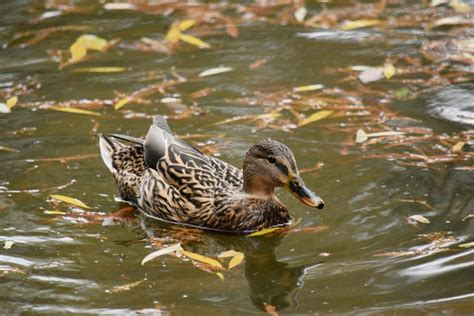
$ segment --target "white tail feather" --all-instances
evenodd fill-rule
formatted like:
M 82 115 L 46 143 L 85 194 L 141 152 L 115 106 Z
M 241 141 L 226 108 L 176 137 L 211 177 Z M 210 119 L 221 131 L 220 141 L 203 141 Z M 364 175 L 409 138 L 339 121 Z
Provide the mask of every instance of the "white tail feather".
M 102 158 L 105 164 L 109 170 L 113 173 L 116 171 L 114 167 L 113 168 L 112 155 L 113 150 L 109 143 L 105 140 L 103 136 L 101 134 L 100 138 L 99 145 Z

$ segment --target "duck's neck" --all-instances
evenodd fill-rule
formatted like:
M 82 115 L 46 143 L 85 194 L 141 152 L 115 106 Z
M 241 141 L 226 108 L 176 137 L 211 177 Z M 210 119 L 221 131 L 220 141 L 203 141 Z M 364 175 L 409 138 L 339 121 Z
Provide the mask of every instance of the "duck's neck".
M 274 191 L 275 187 L 272 183 L 265 178 L 260 176 L 253 176 L 244 174 L 244 181 L 243 188 L 244 192 L 254 196 L 266 199 L 271 199 L 275 197 Z

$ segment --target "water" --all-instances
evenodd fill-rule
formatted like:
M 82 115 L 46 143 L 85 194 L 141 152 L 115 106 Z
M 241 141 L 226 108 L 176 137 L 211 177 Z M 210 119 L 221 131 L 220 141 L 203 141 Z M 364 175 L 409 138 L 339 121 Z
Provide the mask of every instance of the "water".
M 223 33 L 202 37 L 214 47 L 207 50 L 184 45 L 173 56 L 129 49 L 141 36 L 160 40 L 175 17 L 125 11 L 104 13 L 95 1 L 81 1 L 80 6 L 91 10 L 31 22 L 46 12 L 55 16 L 54 1 L 9 1 L 0 3 L 2 44 L 7 43 L 16 32 L 60 25 L 93 25 L 89 32 L 110 39 L 120 36 L 124 41 L 106 53 L 91 53 L 91 60 L 60 70 L 45 51 L 52 48 L 67 49 L 82 32 L 59 32 L 36 45 L 26 48 L 7 46 L 0 53 L 0 82 L 3 92 L 22 82 L 30 91 L 14 90 L 21 100 L 12 113 L 0 114 L 0 145 L 14 150 L 0 150 L 0 241 L 14 241 L 13 248 L 0 250 L 0 313 L 5 314 L 167 314 L 258 314 L 269 306 L 284 314 L 422 314 L 429 313 L 470 314 L 474 311 L 473 248 L 458 247 L 473 241 L 474 178 L 472 172 L 472 77 L 468 72 L 462 84 L 427 85 L 382 80 L 367 87 L 385 92 L 414 87 L 421 93 L 398 99 L 366 90 L 355 78 L 346 81 L 348 72 L 334 72 L 334 68 L 345 68 L 356 65 L 383 65 L 385 58 L 404 54 L 419 57 L 420 43 L 431 37 L 417 26 L 396 31 L 363 29 L 349 33 L 262 22 L 240 22 L 238 40 Z M 222 160 L 241 166 L 246 149 L 259 139 L 270 137 L 290 145 L 302 170 L 323 162 L 322 168 L 302 174 L 306 183 L 326 201 L 323 211 L 308 209 L 281 189 L 277 194 L 301 223 L 287 233 L 255 238 L 212 233 L 149 221 L 134 213 L 112 219 L 109 214 L 127 206 L 115 201 L 114 181 L 99 157 L 96 133 L 120 132 L 143 137 L 150 120 L 135 113 L 174 115 L 195 105 L 193 116 L 169 121 L 177 134 L 209 134 L 203 138 L 189 138 L 197 147 L 211 138 Z M 273 96 L 307 84 L 322 84 L 333 91 L 332 109 L 340 114 L 287 132 L 273 127 L 255 129 L 262 122 L 240 121 L 218 125 L 211 124 L 238 115 L 269 113 L 292 96 Z M 234 68 L 233 72 L 192 80 L 148 97 L 149 104 L 131 103 L 118 112 L 109 106 L 98 107 L 99 117 L 41 109 L 33 102 L 104 99 L 113 100 L 115 90 L 127 94 L 168 77 L 173 66 L 182 77 L 193 78 L 201 71 L 221 65 Z M 224 274 L 224 280 L 195 268 L 190 261 L 165 255 L 141 267 L 141 259 L 154 250 L 151 235 L 165 242 L 170 238 L 187 239 L 187 250 L 213 257 L 230 248 L 245 253 L 245 262 Z M 427 139 L 392 147 L 381 144 L 353 143 L 358 128 L 375 133 L 382 128 L 429 128 Z M 457 159 L 414 165 L 393 155 L 414 154 L 453 158 L 450 147 L 462 139 L 465 143 Z M 80 199 L 102 215 L 98 217 L 64 205 L 54 206 L 47 201 L 50 194 L 62 194 Z M 77 73 L 71 69 L 98 66 L 126 66 L 128 71 L 113 74 Z M 294 108 L 308 116 L 318 108 L 313 92 L 308 92 L 301 103 L 292 99 Z M 182 99 L 181 105 L 165 105 L 159 101 L 177 93 Z M 206 97 L 192 99 L 189 94 L 207 87 L 216 89 Z M 423 215 L 430 223 L 408 224 L 408 216 Z M 358 111 L 372 113 L 369 117 L 356 117 L 349 106 L 359 107 Z M 249 65 L 264 58 L 266 62 L 256 70 L 249 69 Z M 144 281 L 130 289 L 116 288 L 136 281 Z M 285 121 L 295 122 L 290 113 L 282 112 Z M 67 213 L 62 215 L 44 213 L 55 210 Z M 350 5 L 345 2 L 336 2 L 340 8 Z M 426 78 L 418 73 L 408 78 Z M 386 118 L 379 123 L 382 111 Z

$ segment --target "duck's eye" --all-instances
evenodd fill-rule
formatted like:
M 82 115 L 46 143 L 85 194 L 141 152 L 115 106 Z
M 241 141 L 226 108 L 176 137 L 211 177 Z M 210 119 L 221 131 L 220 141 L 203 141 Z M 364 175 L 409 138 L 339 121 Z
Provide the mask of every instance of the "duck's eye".
M 270 163 L 275 164 L 276 162 L 276 158 L 272 156 L 271 156 L 267 158 Z

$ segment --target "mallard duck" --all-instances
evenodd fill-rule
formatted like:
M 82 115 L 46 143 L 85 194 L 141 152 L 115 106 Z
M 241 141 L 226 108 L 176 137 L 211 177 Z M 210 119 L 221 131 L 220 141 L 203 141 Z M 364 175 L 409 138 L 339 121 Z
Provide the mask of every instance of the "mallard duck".
M 291 217 L 286 207 L 279 200 L 273 191 L 278 187 L 285 187 L 298 199 L 308 206 L 321 209 L 324 205 L 323 200 L 306 187 L 299 174 L 294 157 L 290 149 L 282 143 L 269 139 L 260 141 L 251 147 L 246 154 L 242 170 L 216 158 L 207 156 L 175 136 L 163 116 L 155 116 L 145 140 L 125 135 L 112 134 L 108 136 L 100 135 L 99 146 L 104 163 L 114 176 L 118 190 L 122 199 L 133 204 L 147 216 L 165 221 L 184 224 L 212 230 L 235 232 L 250 232 L 272 227 L 288 225 L 291 221 Z

